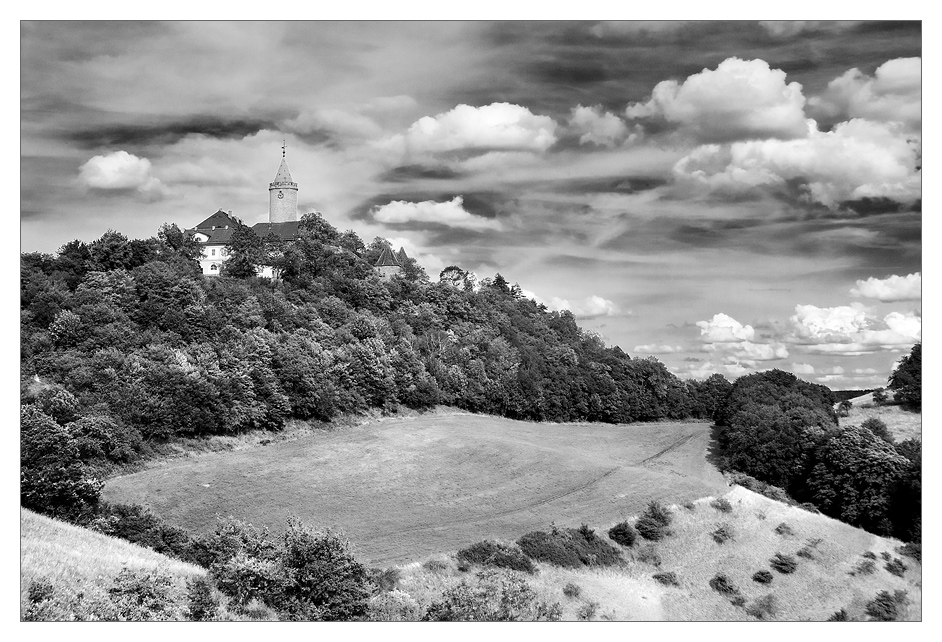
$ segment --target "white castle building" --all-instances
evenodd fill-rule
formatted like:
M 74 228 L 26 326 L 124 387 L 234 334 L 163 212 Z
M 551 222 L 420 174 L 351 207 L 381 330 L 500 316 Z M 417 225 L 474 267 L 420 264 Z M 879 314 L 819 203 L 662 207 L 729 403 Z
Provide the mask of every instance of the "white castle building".
M 269 223 L 256 223 L 251 228 L 262 240 L 272 234 L 284 242 L 298 239 L 298 184 L 293 181 L 286 160 L 286 150 L 283 144 L 281 161 L 274 180 L 269 185 Z M 223 262 L 228 258 L 227 246 L 238 223 L 233 217 L 230 209 L 227 213 L 221 209 L 186 232 L 202 245 L 202 253 L 199 262 L 205 276 L 219 276 Z M 402 271 L 403 263 L 409 258 L 401 247 L 398 253 L 386 248 L 373 267 L 382 280 L 387 280 Z M 275 277 L 270 266 L 258 266 L 258 276 L 270 278 Z

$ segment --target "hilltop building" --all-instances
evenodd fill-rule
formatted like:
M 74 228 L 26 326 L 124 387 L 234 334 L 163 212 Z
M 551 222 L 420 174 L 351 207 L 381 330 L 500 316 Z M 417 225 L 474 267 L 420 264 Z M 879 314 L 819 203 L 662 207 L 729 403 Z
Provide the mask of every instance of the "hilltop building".
M 298 184 L 293 181 L 286 160 L 286 150 L 283 144 L 281 161 L 274 180 L 269 185 L 269 222 L 253 224 L 251 230 L 263 240 L 272 235 L 283 241 L 295 241 L 298 237 L 299 222 L 298 209 Z M 228 258 L 227 246 L 238 223 L 230 211 L 226 212 L 221 209 L 186 232 L 202 245 L 202 254 L 199 261 L 203 274 L 209 276 L 219 276 L 223 262 Z M 386 247 L 373 267 L 381 279 L 388 280 L 401 271 L 408 257 L 403 247 L 397 253 Z M 276 277 L 270 266 L 258 266 L 258 275 L 270 278 Z

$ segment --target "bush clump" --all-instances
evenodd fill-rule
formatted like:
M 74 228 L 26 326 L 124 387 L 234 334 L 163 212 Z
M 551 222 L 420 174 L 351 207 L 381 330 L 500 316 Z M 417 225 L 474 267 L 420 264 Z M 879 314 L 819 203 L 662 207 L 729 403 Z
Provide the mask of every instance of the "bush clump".
M 672 516 L 670 510 L 655 500 L 649 503 L 645 511 L 636 521 L 635 528 L 642 537 L 648 540 L 654 541 L 658 541 L 671 534 L 668 528 L 672 520 Z
M 731 525 L 727 523 L 720 526 L 710 534 L 716 543 L 722 544 L 733 538 L 733 530 Z
M 565 585 L 563 589 L 563 594 L 567 597 L 575 599 L 581 595 L 581 587 L 571 582 Z
M 484 540 L 458 551 L 456 556 L 458 560 L 481 566 L 501 568 L 520 571 L 531 574 L 536 573 L 536 568 L 532 561 L 520 549 L 488 540 Z
M 797 568 L 797 562 L 793 557 L 779 553 L 776 553 L 774 557 L 770 559 L 770 564 L 773 569 L 783 574 L 792 574 Z
M 885 564 L 885 569 L 892 574 L 899 577 L 903 577 L 907 567 L 900 558 L 894 558 L 893 560 Z
M 875 562 L 871 559 L 864 559 L 859 561 L 855 567 L 848 573 L 852 576 L 863 575 L 869 575 L 873 573 L 875 569 Z
M 632 547 L 636 542 L 638 535 L 637 531 L 625 520 L 612 527 L 608 532 L 609 538 L 621 545 L 627 547 Z
M 595 615 L 599 607 L 599 602 L 585 602 L 577 611 L 577 619 L 581 621 L 590 621 Z
M 558 603 L 549 604 L 537 600 L 537 594 L 523 578 L 504 570 L 488 569 L 478 573 L 474 582 L 466 578 L 456 585 L 444 591 L 439 601 L 432 603 L 422 619 L 426 621 L 559 621 L 562 609 Z
M 146 572 L 137 572 L 124 568 L 115 578 L 107 593 L 116 610 L 117 619 L 123 621 L 168 621 L 181 620 L 183 615 L 178 601 L 180 596 L 171 576 L 156 571 Z
M 725 596 L 731 598 L 741 595 L 739 589 L 735 586 L 727 575 L 720 573 L 712 578 L 709 582 L 709 584 L 712 589 Z
M 765 620 L 769 619 L 775 615 L 778 609 L 775 597 L 771 593 L 757 599 L 746 608 L 746 612 L 753 617 L 760 620 Z
M 713 499 L 715 500 L 711 501 L 710 506 L 719 511 L 724 513 L 728 513 L 732 512 L 733 508 L 730 502 L 724 497 Z
M 772 583 L 774 577 L 770 571 L 764 570 L 760 570 L 752 575 L 752 580 L 757 583 L 767 585 Z
M 867 551 L 861 555 L 863 556 L 863 557 L 871 560 L 875 560 L 877 559 L 877 555 L 871 551 Z
M 776 534 L 783 536 L 792 536 L 795 534 L 793 530 L 787 523 L 783 522 L 778 525 L 775 529 Z
M 187 606 L 185 614 L 189 621 L 212 621 L 216 619 L 219 611 L 219 601 L 214 594 L 212 582 L 202 575 L 187 581 Z
M 900 554 L 909 557 L 917 562 L 921 562 L 921 543 L 911 542 L 895 549 Z
M 435 558 L 426 561 L 422 564 L 422 568 L 427 571 L 434 573 L 441 573 L 446 571 L 449 569 L 449 565 L 447 561 Z
M 661 572 L 653 574 L 652 578 L 662 584 L 668 586 L 679 586 L 679 581 L 675 572 L 669 571 L 671 572 Z
M 397 588 L 401 577 L 401 571 L 393 566 L 385 569 L 374 568 L 370 570 L 370 578 L 377 588 L 380 593 L 392 591 Z
M 837 611 L 827 618 L 827 621 L 849 621 L 848 612 L 843 608 Z
M 584 525 L 578 529 L 555 529 L 550 532 L 534 531 L 523 536 L 516 542 L 523 553 L 533 560 L 540 561 L 567 568 L 576 568 L 615 565 L 623 560 L 618 550 L 598 536 L 593 530 Z
M 367 619 L 369 621 L 390 622 L 420 621 L 424 612 L 418 602 L 407 593 L 397 589 L 393 589 L 370 598 Z
M 655 567 L 660 567 L 662 563 L 662 559 L 653 544 L 649 544 L 635 549 L 634 559 L 639 562 L 649 564 Z
M 790 505 L 796 505 L 797 503 L 786 491 L 779 487 L 764 482 L 744 473 L 738 472 L 730 472 L 725 475 L 731 484 L 735 484 L 774 500 Z
M 896 590 L 892 595 L 887 591 L 882 591 L 870 602 L 866 606 L 865 611 L 872 621 L 895 621 L 899 619 L 902 608 L 907 602 L 907 595 L 905 591 Z

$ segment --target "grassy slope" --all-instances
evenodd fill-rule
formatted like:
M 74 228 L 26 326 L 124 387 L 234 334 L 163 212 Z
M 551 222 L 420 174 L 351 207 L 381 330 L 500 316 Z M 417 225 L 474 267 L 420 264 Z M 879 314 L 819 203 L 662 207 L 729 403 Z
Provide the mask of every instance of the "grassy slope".
M 205 573 L 204 569 L 169 558 L 146 548 L 21 509 L 21 603 L 32 580 L 43 578 L 50 580 L 57 589 L 67 593 L 87 591 L 92 587 L 107 587 L 124 567 L 134 570 L 151 570 L 157 568 L 175 578 L 181 583 L 187 578 Z
M 109 481 L 104 491 L 107 500 L 143 503 L 172 522 L 197 531 L 211 528 L 218 513 L 280 530 L 290 513 L 319 526 L 339 527 L 350 537 L 357 555 L 374 564 L 402 563 L 444 550 L 453 550 L 484 538 L 512 538 L 555 521 L 561 525 L 600 522 L 637 512 L 653 497 L 670 503 L 687 501 L 726 489 L 723 479 L 704 459 L 711 427 L 705 423 L 669 423 L 624 425 L 580 424 L 541 424 L 455 413 L 383 421 L 264 446 L 196 456 Z
M 718 572 L 727 574 L 749 602 L 768 594 L 774 595 L 779 611 L 770 619 L 787 621 L 808 619 L 823 620 L 843 607 L 853 619 L 865 619 L 864 607 L 880 590 L 907 590 L 910 600 L 904 619 L 921 619 L 921 566 L 904 557 L 908 569 L 901 579 L 883 569 L 884 561 L 879 558 L 872 576 L 848 576 L 865 551 L 892 553 L 900 542 L 878 537 L 832 519 L 781 504 L 736 486 L 725 495 L 733 505 L 733 513 L 724 514 L 709 506 L 711 498 L 698 499 L 693 510 L 674 507 L 673 535 L 652 547 L 662 557 L 660 568 L 635 559 L 637 550 L 626 553 L 626 567 L 595 570 L 568 570 L 540 564 L 540 574 L 529 580 L 543 600 L 561 603 L 564 619 L 575 620 L 580 607 L 589 602 L 599 603 L 594 619 L 631 620 L 751 620 L 744 610 L 733 606 L 708 586 L 709 580 Z M 449 571 L 432 573 L 416 563 L 401 567 L 403 577 L 399 587 L 427 606 L 444 589 L 462 578 L 451 561 Z M 755 571 L 769 568 L 768 560 L 777 552 L 793 555 L 810 538 L 822 538 L 814 562 L 797 556 L 798 570 L 790 576 L 774 572 L 773 584 L 764 586 L 750 580 Z M 724 521 L 732 524 L 736 537 L 720 546 L 708 534 Z M 657 571 L 673 571 L 679 576 L 680 587 L 665 587 L 650 578 Z M 561 589 L 570 581 L 583 589 L 579 598 L 566 598 Z M 785 537 L 775 534 L 774 527 L 783 522 L 789 523 L 796 535 Z
M 853 405 L 847 417 L 840 417 L 840 426 L 858 425 L 870 417 L 875 417 L 884 421 L 897 443 L 911 438 L 921 440 L 922 414 L 903 410 L 900 406 L 892 405 L 877 406 L 873 401 L 872 392 L 850 400 Z M 892 398 L 894 392 L 887 390 L 888 395 Z

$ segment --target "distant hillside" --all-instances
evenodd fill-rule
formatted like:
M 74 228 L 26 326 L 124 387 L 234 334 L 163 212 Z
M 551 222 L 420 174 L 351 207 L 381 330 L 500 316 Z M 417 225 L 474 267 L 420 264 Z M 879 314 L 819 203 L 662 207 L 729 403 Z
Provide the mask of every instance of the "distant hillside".
M 832 390 L 835 399 L 838 403 L 845 400 L 852 399 L 862 396 L 874 391 L 874 389 L 867 389 L 865 390 Z
M 921 441 L 922 413 L 905 410 L 900 405 L 878 405 L 874 402 L 872 392 L 848 400 L 852 403 L 852 407 L 847 417 L 839 417 L 840 426 L 859 425 L 867 419 L 873 417 L 882 420 L 887 426 L 895 441 L 899 442 L 913 438 Z M 894 391 L 886 390 L 891 404 L 894 397 Z
M 43 579 L 50 581 L 57 591 L 68 594 L 106 589 L 122 568 L 138 571 L 159 570 L 173 577 L 181 587 L 187 578 L 206 574 L 204 569 L 172 559 L 148 549 L 86 529 L 43 516 L 21 508 L 20 540 L 21 544 L 21 608 L 25 608 L 26 593 L 32 581 Z
M 657 543 L 640 541 L 631 549 L 621 549 L 629 562 L 623 567 L 572 570 L 539 563 L 539 574 L 528 579 L 542 601 L 561 604 L 563 620 L 578 620 L 580 611 L 596 620 L 670 620 L 703 621 L 756 620 L 748 611 L 764 596 L 771 609 L 764 619 L 784 621 L 805 620 L 823 621 L 843 608 L 850 619 L 866 620 L 865 607 L 880 591 L 906 591 L 908 601 L 900 619 L 921 620 L 921 564 L 895 551 L 902 543 L 870 534 L 836 520 L 777 502 L 737 486 L 724 495 L 733 508 L 728 514 L 713 508 L 709 497 L 673 510 L 672 535 Z M 399 590 L 409 594 L 422 608 L 438 599 L 443 591 L 473 574 L 459 572 L 452 556 L 437 556 L 431 564 L 416 563 L 400 567 Z M 798 565 L 794 573 L 785 575 L 773 570 L 771 583 L 765 586 L 750 579 L 755 572 L 770 569 L 769 560 L 777 553 L 793 556 Z M 708 582 L 718 573 L 725 573 L 746 601 L 740 608 L 712 589 Z M 907 568 L 901 578 L 886 571 L 884 553 L 892 560 L 899 558 Z M 729 526 L 733 537 L 721 545 L 710 536 L 722 523 Z M 679 586 L 666 586 L 651 578 L 657 572 L 675 572 Z M 868 560 L 865 553 L 875 556 L 871 573 L 849 574 Z M 568 583 L 580 587 L 579 597 L 567 597 L 562 590 Z M 595 529 L 602 536 L 612 524 Z M 811 559 L 796 554 L 806 548 Z

